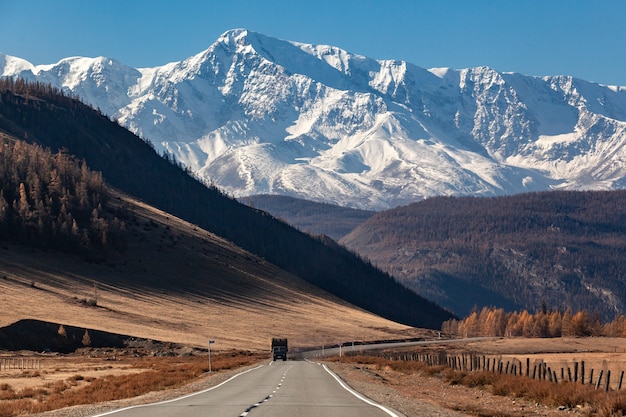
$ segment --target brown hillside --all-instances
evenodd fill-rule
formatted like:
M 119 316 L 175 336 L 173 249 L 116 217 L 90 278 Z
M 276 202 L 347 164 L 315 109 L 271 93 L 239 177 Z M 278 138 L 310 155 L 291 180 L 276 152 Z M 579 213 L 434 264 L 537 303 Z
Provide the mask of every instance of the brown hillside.
M 0 253 L 0 327 L 22 319 L 29 318 L 144 338 L 203 346 L 208 339 L 216 339 L 215 348 L 267 349 L 268 339 L 276 335 L 289 337 L 293 346 L 314 346 L 352 340 L 395 338 L 411 335 L 412 330 L 358 309 L 238 248 L 230 243 L 193 225 L 120 194 L 114 204 L 126 206 L 136 217 L 128 226 L 128 236 L 125 251 L 109 254 L 106 259 L 95 264 L 71 254 L 4 243 Z
M 532 312 L 542 308 L 564 311 L 569 307 L 574 311 L 586 310 L 601 314 L 604 320 L 613 320 L 615 316 L 626 312 L 626 259 L 623 255 L 626 247 L 626 190 L 576 192 L 556 191 L 492 198 L 440 197 L 378 213 L 340 241 L 421 294 L 450 309 L 460 316 L 466 316 L 475 308 L 497 306 L 509 311 L 526 309 Z

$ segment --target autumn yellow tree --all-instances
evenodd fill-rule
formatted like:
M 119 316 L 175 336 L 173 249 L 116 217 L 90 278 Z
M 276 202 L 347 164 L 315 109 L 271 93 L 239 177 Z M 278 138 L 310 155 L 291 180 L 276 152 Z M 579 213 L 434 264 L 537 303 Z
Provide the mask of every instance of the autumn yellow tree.
M 584 336 L 589 336 L 592 334 L 591 329 L 591 323 L 588 311 L 582 310 L 573 315 L 571 323 L 572 323 L 572 327 L 573 335 L 581 337 Z

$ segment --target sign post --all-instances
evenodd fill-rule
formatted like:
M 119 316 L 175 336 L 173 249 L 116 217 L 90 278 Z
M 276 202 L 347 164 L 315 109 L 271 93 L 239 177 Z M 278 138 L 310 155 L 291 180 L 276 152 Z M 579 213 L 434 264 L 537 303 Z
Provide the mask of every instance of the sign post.
M 215 341 L 213 340 L 209 340 L 208 343 L 208 350 L 209 368 L 209 373 L 213 372 L 212 371 L 211 356 L 211 344 L 215 343 Z

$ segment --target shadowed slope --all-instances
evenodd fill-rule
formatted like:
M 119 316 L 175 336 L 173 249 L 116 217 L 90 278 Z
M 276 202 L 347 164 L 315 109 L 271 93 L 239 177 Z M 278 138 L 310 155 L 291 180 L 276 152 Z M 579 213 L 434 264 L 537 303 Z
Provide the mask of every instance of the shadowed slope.
M 217 348 L 266 349 L 269 339 L 276 335 L 289 337 L 294 346 L 315 346 L 351 340 L 399 338 L 416 335 L 416 331 L 360 310 L 214 235 L 186 222 L 123 195 L 118 195 L 115 204 L 122 205 L 134 215 L 128 226 L 126 247 L 123 252 L 111 252 L 103 262 L 92 262 L 70 253 L 6 244 L 0 250 L 0 327 L 27 318 L 151 339 L 204 346 L 209 338 L 217 340 Z

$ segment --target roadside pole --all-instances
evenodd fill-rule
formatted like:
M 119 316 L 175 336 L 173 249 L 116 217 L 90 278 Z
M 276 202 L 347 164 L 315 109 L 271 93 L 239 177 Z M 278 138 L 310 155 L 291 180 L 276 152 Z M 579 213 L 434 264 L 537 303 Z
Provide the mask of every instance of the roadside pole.
M 209 369 L 209 373 L 213 372 L 212 371 L 211 356 L 211 344 L 212 344 L 216 342 L 213 340 L 209 340 L 208 343 L 208 351 Z

